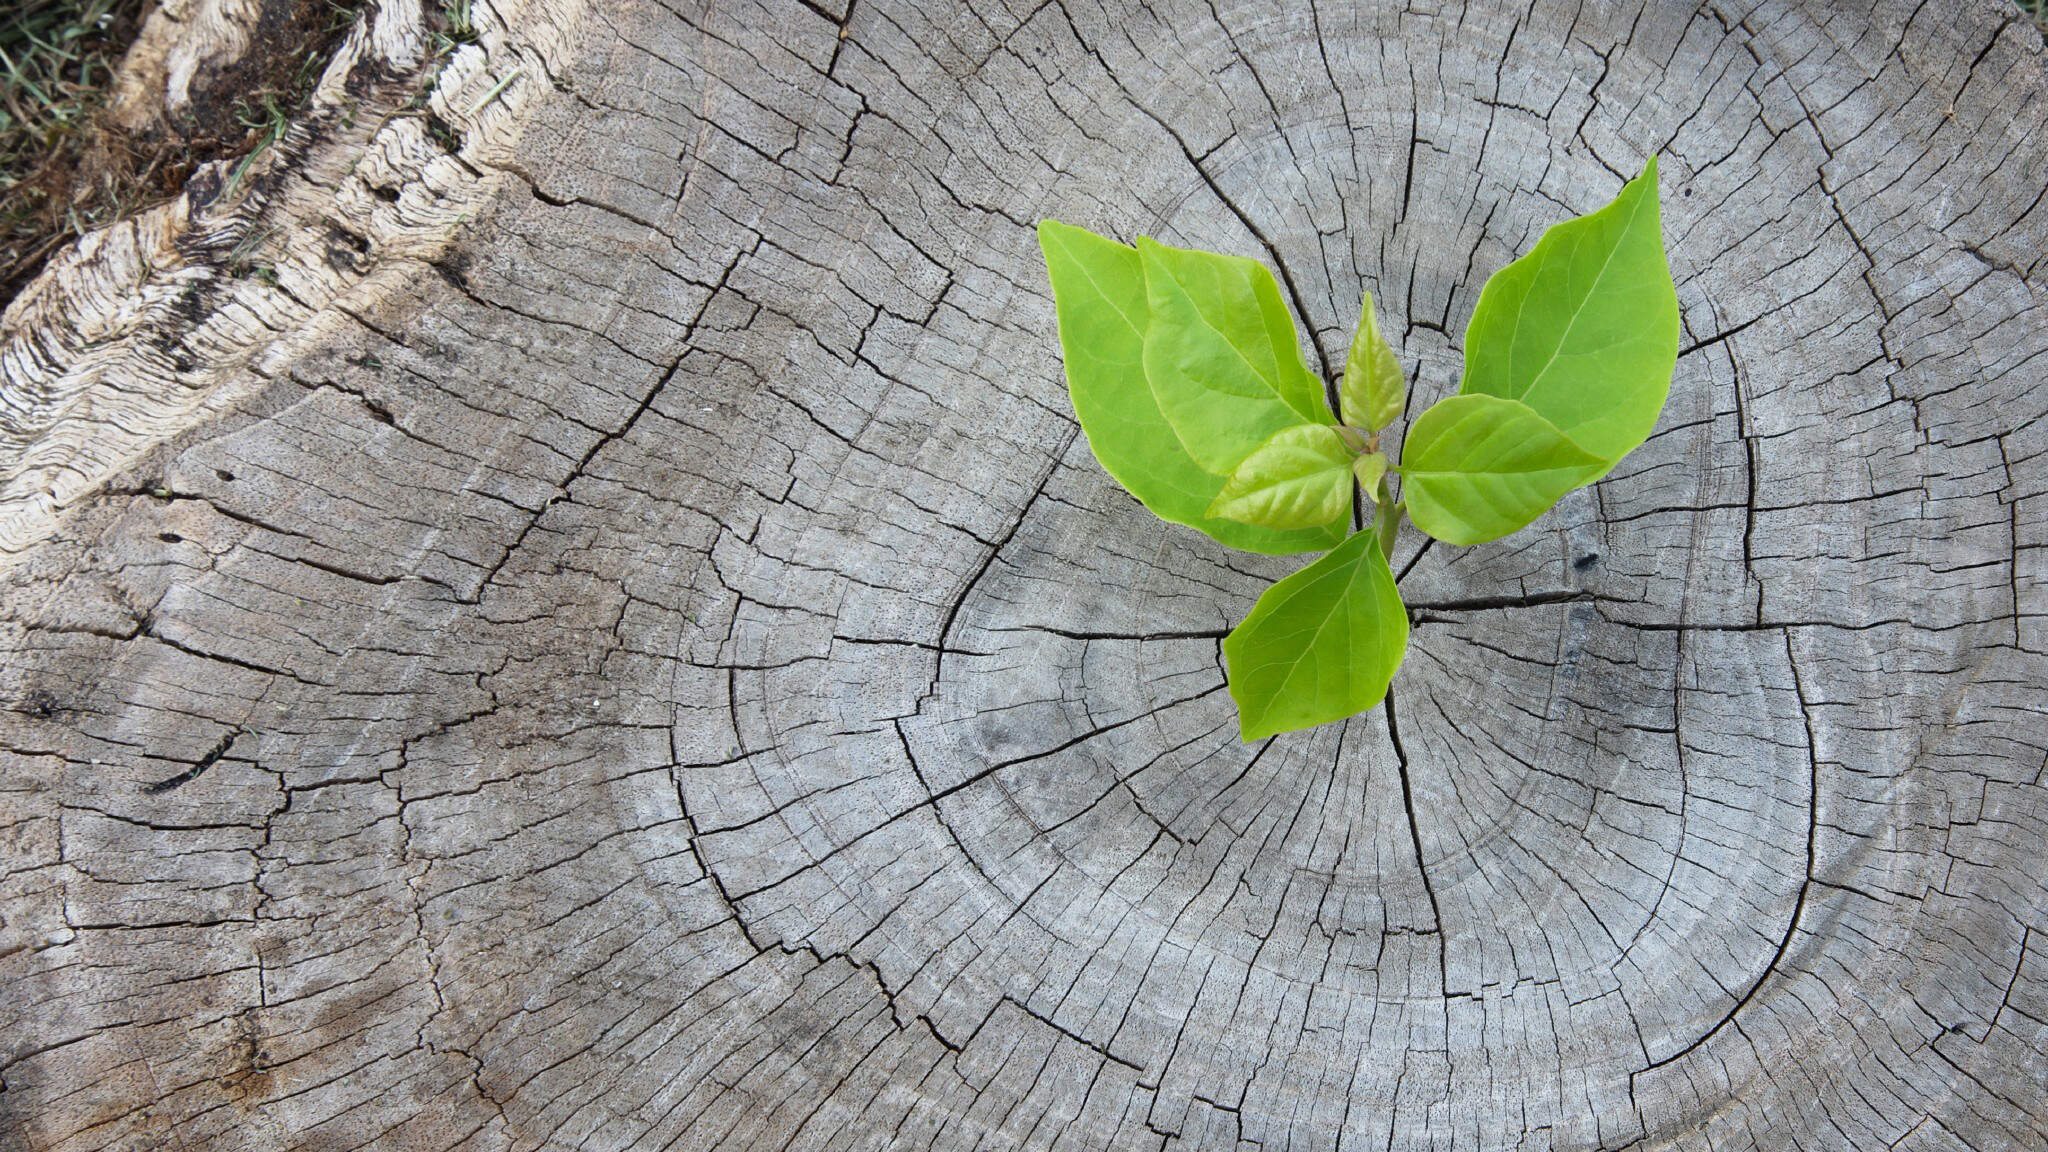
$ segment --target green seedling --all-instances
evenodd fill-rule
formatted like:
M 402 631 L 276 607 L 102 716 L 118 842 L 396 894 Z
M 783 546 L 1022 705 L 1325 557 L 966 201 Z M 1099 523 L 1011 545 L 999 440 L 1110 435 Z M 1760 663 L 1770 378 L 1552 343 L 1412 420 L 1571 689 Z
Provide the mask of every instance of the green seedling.
M 1321 380 L 1306 365 L 1292 317 L 1268 268 L 1241 257 L 1168 247 L 1141 236 L 1133 247 L 1054 220 L 1037 229 L 1050 275 L 1070 395 L 1091 448 L 1106 471 L 1160 518 L 1204 532 L 1226 546 L 1265 554 L 1324 553 L 1267 590 L 1223 643 L 1229 685 L 1246 742 L 1345 718 L 1381 702 L 1405 652 L 1410 624 L 1389 565 L 1403 517 L 1429 537 L 1460 547 L 1494 540 L 1527 526 L 1571 490 L 1597 481 L 1650 435 L 1667 396 L 1677 357 L 1679 309 L 1662 239 L 1654 157 L 1608 206 L 1550 227 L 1530 252 L 1495 273 L 1484 285 L 1467 329 L 1462 386 L 1409 423 L 1398 463 L 1381 448 L 1381 433 L 1404 415 L 1408 385 L 1366 295 L 1332 413 Z M 1358 492 L 1371 506 L 1366 528 L 1350 532 Z

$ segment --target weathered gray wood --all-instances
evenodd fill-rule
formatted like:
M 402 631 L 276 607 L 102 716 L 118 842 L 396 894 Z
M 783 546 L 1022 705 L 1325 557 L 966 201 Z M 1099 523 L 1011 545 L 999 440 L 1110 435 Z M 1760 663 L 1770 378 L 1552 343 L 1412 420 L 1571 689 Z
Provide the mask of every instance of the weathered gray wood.
M 2024 1149 L 2048 1143 L 2048 637 L 2047 134 L 2042 37 L 1992 4 L 1377 6 L 824 4 L 794 3 L 535 5 L 542 31 L 492 31 L 485 49 L 550 80 L 494 155 L 464 158 L 494 195 L 446 249 L 395 255 L 304 339 L 236 378 L 247 401 L 152 448 L 0 566 L 0 814 L 0 1144 L 26 1148 L 1121 1148 Z M 1031 224 L 1042 215 L 1271 258 L 1332 366 L 1367 286 L 1428 400 L 1454 387 L 1458 338 L 1483 279 L 1558 218 L 1599 204 L 1656 151 L 1687 336 L 1660 432 L 1613 475 L 1507 542 L 1402 555 L 1416 638 L 1387 710 L 1247 749 L 1234 740 L 1216 641 L 1291 560 L 1238 556 L 1146 515 L 1093 465 L 1066 403 Z

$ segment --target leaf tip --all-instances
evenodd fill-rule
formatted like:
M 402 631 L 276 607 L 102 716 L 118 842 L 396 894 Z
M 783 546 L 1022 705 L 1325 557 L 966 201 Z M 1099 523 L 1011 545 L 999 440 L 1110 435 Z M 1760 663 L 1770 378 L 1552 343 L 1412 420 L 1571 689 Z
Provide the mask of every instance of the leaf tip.
M 1240 703 L 1239 709 L 1238 726 L 1240 743 L 1251 744 L 1268 740 L 1277 735 L 1283 730 L 1282 726 L 1263 719 L 1257 720 L 1248 717 Z
M 1658 156 L 1653 153 L 1646 160 L 1642 172 L 1625 186 L 1624 195 L 1635 192 L 1647 198 L 1650 210 L 1661 215 L 1661 194 L 1658 165 Z
M 1049 251 L 1051 245 L 1061 238 L 1062 234 L 1078 230 L 1074 226 L 1053 218 L 1047 217 L 1040 220 L 1036 227 L 1035 232 L 1042 251 Z

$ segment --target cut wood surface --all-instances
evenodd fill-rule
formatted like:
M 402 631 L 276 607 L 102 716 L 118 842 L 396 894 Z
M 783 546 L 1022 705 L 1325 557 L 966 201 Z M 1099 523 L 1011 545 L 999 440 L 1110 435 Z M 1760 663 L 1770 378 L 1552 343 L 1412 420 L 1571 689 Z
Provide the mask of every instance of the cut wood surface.
M 6 314 L 0 510 L 0 1149 L 1886 1149 L 1940 1152 L 2048 1147 L 2048 85 L 2041 32 L 1993 2 L 1444 5 L 801 2 L 472 3 L 479 35 L 438 71 L 417 3 L 370 10 L 356 48 L 388 84 L 343 81 L 210 242 L 89 238 Z M 1484 279 L 1557 221 L 1605 203 L 1655 153 L 1685 332 L 1659 430 L 1613 473 L 1506 541 L 1397 554 L 1415 634 L 1385 710 L 1244 746 L 1219 666 L 1219 639 L 1297 559 L 1240 555 L 1150 516 L 1095 465 L 1070 411 L 1034 224 L 1043 217 L 1267 260 L 1330 374 L 1367 288 L 1424 406 L 1456 388 L 1462 333 Z

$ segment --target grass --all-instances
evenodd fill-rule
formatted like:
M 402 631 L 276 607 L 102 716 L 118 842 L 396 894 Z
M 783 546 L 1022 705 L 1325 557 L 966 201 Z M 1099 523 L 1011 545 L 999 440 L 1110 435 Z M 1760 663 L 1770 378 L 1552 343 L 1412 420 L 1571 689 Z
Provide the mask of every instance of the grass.
M 442 0 L 440 24 L 432 33 L 435 44 L 437 57 L 445 57 L 461 44 L 477 42 L 477 34 L 471 15 L 471 0 Z
M 110 219 L 133 206 L 127 190 L 94 178 L 107 166 L 88 164 L 87 156 L 101 140 L 96 114 L 119 57 L 139 27 L 146 0 L 14 0 L 12 13 L 0 18 L 0 303 L 11 297 L 19 281 L 68 237 Z

